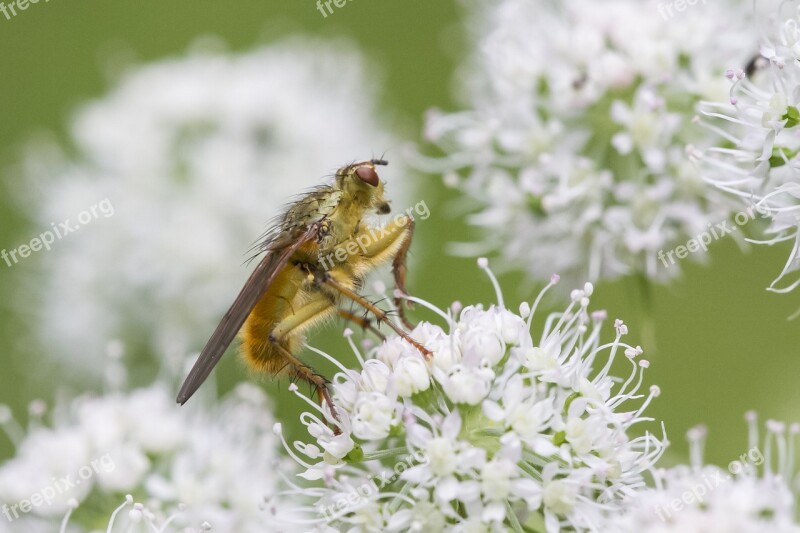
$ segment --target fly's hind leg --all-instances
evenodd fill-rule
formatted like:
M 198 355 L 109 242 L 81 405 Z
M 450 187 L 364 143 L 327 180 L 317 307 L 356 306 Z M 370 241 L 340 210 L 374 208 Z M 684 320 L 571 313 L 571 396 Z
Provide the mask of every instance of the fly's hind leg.
M 340 421 L 337 411 L 330 395 L 329 387 L 329 381 L 309 366 L 305 364 L 297 358 L 286 348 L 279 343 L 274 343 L 278 350 L 286 360 L 291 369 L 290 372 L 293 376 L 311 385 L 315 390 L 321 404 L 324 402 L 328 405 L 331 415 L 335 420 Z M 333 429 L 338 435 L 338 427 Z
M 336 309 L 326 294 L 319 293 L 292 314 L 277 324 L 269 335 L 269 341 L 277 350 L 286 362 L 291 375 L 311 385 L 317 392 L 320 402 L 325 402 L 328 406 L 333 419 L 340 420 L 329 392 L 329 381 L 310 367 L 298 359 L 287 346 L 297 343 L 304 331 L 332 316 Z M 338 433 L 338 427 L 333 430 Z

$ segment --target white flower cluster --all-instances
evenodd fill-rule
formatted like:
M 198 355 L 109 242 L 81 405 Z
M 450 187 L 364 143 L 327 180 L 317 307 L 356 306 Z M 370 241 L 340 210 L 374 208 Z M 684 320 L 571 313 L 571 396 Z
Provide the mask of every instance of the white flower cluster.
M 98 523 L 105 523 L 119 502 L 126 501 L 114 515 L 115 531 L 211 531 L 253 533 L 267 531 L 263 502 L 276 491 L 283 462 L 279 454 L 279 442 L 272 433 L 274 421 L 264 392 L 251 385 L 241 385 L 215 407 L 203 410 L 175 406 L 173 388 L 159 382 L 149 387 L 128 392 L 114 392 L 99 396 L 87 395 L 55 406 L 52 424 L 43 424 L 44 410 L 40 402 L 33 403 L 31 427 L 26 431 L 19 427 L 4 408 L 0 414 L 0 424 L 15 441 L 16 455 L 0 467 L 0 532 L 44 532 L 53 533 L 67 512 L 72 526 L 66 531 L 93 531 Z
M 293 39 L 240 55 L 201 52 L 144 66 L 129 72 L 109 94 L 82 109 L 71 124 L 74 158 L 57 149 L 49 161 L 41 145 L 33 145 L 27 173 L 42 186 L 30 188 L 45 196 L 28 200 L 42 206 L 37 209 L 40 225 L 45 228 L 107 198 L 115 214 L 59 241 L 43 258 L 47 265 L 41 295 L 34 310 L 49 327 L 42 331 L 60 359 L 85 376 L 100 367 L 90 354 L 102 353 L 104 339 L 114 338 L 165 357 L 182 370 L 183 355 L 199 348 L 235 296 L 250 269 L 243 267 L 250 248 L 266 228 L 268 220 L 294 195 L 320 183 L 346 160 L 376 156 L 398 144 L 379 124 L 375 86 L 360 55 L 344 43 Z M 402 186 L 391 177 L 400 173 L 394 161 L 385 173 L 392 198 L 402 206 Z
M 401 338 L 392 337 L 372 350 L 367 360 L 353 347 L 362 363 L 357 371 L 341 367 L 332 384 L 338 420 L 309 400 L 316 412 L 305 413 L 301 419 L 313 438 L 310 443 L 295 442 L 287 451 L 306 469 L 300 476 L 316 482 L 313 486 L 295 486 L 290 495 L 310 497 L 303 524 L 316 526 L 315 531 L 522 531 L 530 527 L 555 532 L 563 528 L 586 529 L 598 524 L 604 510 L 615 509 L 622 500 L 644 487 L 643 472 L 649 470 L 664 450 L 663 442 L 650 433 L 633 438 L 630 431 L 633 425 L 649 420 L 642 413 L 659 391 L 654 385 L 647 394 L 639 393 L 647 361 L 639 358 L 643 351 L 620 340 L 628 331 L 622 321 L 615 321 L 616 336 L 609 342 L 600 341 L 605 312 L 588 312 L 592 285 L 573 291 L 567 310 L 547 316 L 541 337 L 534 339 L 529 331 L 537 303 L 521 305 L 519 314 L 506 309 L 495 278 L 481 260 L 497 289 L 499 305 L 455 307 L 446 313 L 421 300 L 411 299 L 441 316 L 445 327 L 423 321 L 410 334 L 434 353 L 430 362 Z M 629 378 L 620 381 L 609 373 L 615 358 L 627 358 L 632 368 Z
M 532 2 L 528 0 L 497 0 L 471 3 L 477 41 L 473 58 L 464 70 L 468 111 L 448 114 L 432 111 L 427 119 L 426 138 L 444 151 L 444 158 L 420 160 L 421 167 L 444 174 L 447 181 L 477 201 L 477 211 L 469 220 L 485 230 L 486 238 L 480 243 L 456 245 L 455 250 L 470 255 L 496 250 L 513 266 L 544 280 L 552 271 L 591 281 L 635 273 L 662 281 L 680 270 L 661 267 L 656 260 L 657 251 L 670 249 L 708 229 L 709 224 L 729 219 L 735 203 L 705 183 L 685 152 L 686 143 L 702 143 L 696 127 L 691 124 L 699 100 L 719 98 L 726 93 L 722 65 L 745 64 L 753 53 L 741 31 L 748 14 L 733 1 L 700 3 L 678 20 L 662 20 L 656 0 L 567 0 L 560 2 Z
M 790 256 L 770 288 L 778 292 L 788 292 L 800 285 L 800 279 L 785 281 L 785 277 L 800 270 L 800 160 L 796 157 L 800 151 L 800 72 L 800 4 L 795 1 L 781 2 L 781 9 L 772 15 L 759 47 L 759 56 L 748 73 L 736 67 L 726 73 L 731 83 L 730 92 L 725 98 L 702 103 L 702 124 L 718 136 L 719 146 L 702 150 L 693 147 L 692 154 L 700 163 L 706 180 L 770 217 L 769 236 L 763 244 L 794 243 Z
M 795 441 L 800 430 L 800 426 L 793 424 L 787 429 L 785 424 L 774 421 L 767 421 L 767 434 L 763 442 L 759 444 L 756 415 L 751 412 L 746 416 L 750 427 L 749 449 L 729 464 L 727 469 L 702 464 L 702 452 L 705 436 L 705 427 L 690 429 L 689 437 L 692 454 L 692 464 L 656 470 L 656 487 L 641 492 L 626 507 L 623 513 L 614 515 L 605 530 L 621 533 L 659 533 L 671 531 L 691 533 L 703 533 L 711 531 L 722 533 L 759 533 L 765 531 L 780 533 L 800 533 L 796 518 L 796 494 L 793 489 L 796 476 L 794 465 Z

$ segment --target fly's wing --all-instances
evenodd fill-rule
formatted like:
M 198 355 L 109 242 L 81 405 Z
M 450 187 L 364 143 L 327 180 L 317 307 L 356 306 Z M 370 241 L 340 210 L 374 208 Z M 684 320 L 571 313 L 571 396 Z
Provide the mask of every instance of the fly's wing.
M 266 291 L 278 273 L 287 263 L 293 254 L 303 245 L 317 236 L 320 227 L 316 224 L 312 224 L 294 241 L 279 249 L 271 247 L 249 278 L 205 346 L 179 391 L 177 402 L 183 405 L 196 391 L 207 378 L 237 334 L 260 298 Z

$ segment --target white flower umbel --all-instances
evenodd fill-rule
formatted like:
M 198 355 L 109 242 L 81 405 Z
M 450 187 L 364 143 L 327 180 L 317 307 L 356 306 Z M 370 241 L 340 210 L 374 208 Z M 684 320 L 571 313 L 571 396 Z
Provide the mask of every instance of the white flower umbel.
M 796 423 L 790 426 L 774 421 L 766 422 L 766 435 L 763 441 L 759 441 L 756 415 L 752 412 L 747 414 L 750 435 L 748 447 L 725 468 L 703 464 L 702 453 L 706 432 L 704 427 L 693 428 L 688 434 L 692 458 L 691 464 L 655 471 L 656 487 L 639 493 L 622 512 L 611 515 L 603 530 L 621 533 L 660 533 L 669 531 L 691 533 L 717 532 L 722 533 L 759 533 L 765 531 L 780 533 L 800 533 L 796 515 L 796 470 L 794 464 L 795 443 L 800 427 Z
M 480 243 L 457 245 L 456 251 L 469 255 L 497 250 L 509 265 L 544 279 L 554 270 L 577 280 L 611 278 L 634 273 L 661 281 L 681 271 L 678 263 L 665 264 L 657 259 L 658 251 L 669 251 L 730 217 L 736 203 L 705 183 L 684 152 L 686 143 L 703 144 L 703 135 L 691 123 L 698 101 L 725 95 L 724 64 L 745 64 L 753 53 L 739 29 L 749 13 L 733 1 L 698 2 L 684 13 L 673 11 L 673 19 L 659 13 L 673 4 L 656 0 L 568 0 L 557 2 L 532 2 L 528 0 L 495 0 L 487 2 L 471 1 L 475 43 L 473 56 L 464 69 L 467 109 L 457 113 L 430 112 L 425 137 L 444 152 L 444 157 L 421 159 L 422 168 L 445 175 L 446 181 L 474 200 L 471 221 L 486 232 Z
M 174 387 L 159 382 L 146 388 L 95 395 L 85 395 L 68 402 L 56 402 L 51 423 L 44 423 L 41 402 L 32 403 L 30 428 L 20 428 L 6 408 L 0 405 L 0 426 L 15 441 L 16 456 L 0 465 L 0 506 L 0 533 L 5 522 L 12 532 L 58 531 L 58 524 L 66 520 L 71 526 L 66 531 L 94 531 L 99 523 L 105 524 L 119 503 L 126 500 L 113 520 L 113 532 L 189 531 L 202 529 L 206 521 L 214 531 L 250 533 L 275 531 L 261 507 L 265 497 L 274 495 L 285 460 L 279 457 L 280 444 L 271 431 L 274 423 L 265 394 L 253 385 L 243 385 L 211 407 L 194 406 L 178 407 L 174 401 Z
M 800 205 L 800 126 L 800 11 L 797 1 L 780 2 L 781 8 L 770 17 L 760 43 L 760 54 L 749 74 L 738 67 L 727 72 L 731 90 L 725 98 L 703 103 L 700 123 L 718 136 L 718 146 L 702 150 L 692 147 L 690 152 L 698 160 L 707 180 L 720 189 L 740 199 L 744 208 L 750 210 L 751 216 L 766 215 L 770 220 L 766 238 L 758 242 L 769 244 L 788 242 L 793 244 L 789 258 L 769 289 L 779 292 L 789 292 L 800 284 Z
M 245 54 L 199 53 L 142 66 L 125 75 L 110 93 L 81 109 L 70 125 L 73 146 L 48 158 L 47 146 L 35 144 L 30 151 L 28 174 L 43 183 L 28 188 L 45 197 L 29 198 L 43 231 L 68 218 L 76 228 L 78 215 L 108 198 L 104 211 L 96 207 L 97 219 L 56 241 L 49 252 L 40 252 L 47 272 L 40 293 L 44 299 L 32 308 L 49 327 L 41 329 L 60 360 L 83 376 L 101 366 L 90 355 L 102 352 L 101 339 L 115 338 L 169 358 L 182 371 L 183 355 L 201 347 L 249 274 L 248 250 L 268 226 L 267 222 L 292 198 L 327 180 L 338 167 L 352 160 L 377 156 L 399 145 L 380 124 L 375 82 L 360 55 L 345 43 L 295 39 L 280 42 Z M 383 173 L 395 209 L 403 209 L 403 172 L 389 152 L 390 165 Z
M 530 333 L 539 297 L 532 307 L 524 302 L 517 313 L 506 308 L 497 282 L 483 259 L 479 262 L 496 286 L 498 304 L 441 310 L 418 298 L 409 299 L 439 315 L 441 324 L 421 322 L 410 334 L 434 353 L 430 362 L 403 340 L 392 336 L 364 356 L 351 342 L 361 368 L 346 369 L 331 356 L 316 351 L 342 368 L 332 383 L 339 421 L 293 387 L 314 409 L 301 417 L 313 440 L 285 446 L 304 471 L 299 475 L 312 483 L 300 483 L 288 494 L 309 501 L 302 514 L 295 510 L 294 522 L 319 531 L 505 531 L 577 529 L 596 528 L 604 510 L 616 509 L 623 499 L 644 488 L 643 473 L 651 468 L 664 449 L 663 441 L 648 432 L 634 437 L 632 426 L 649 420 L 643 412 L 660 390 L 640 391 L 647 361 L 640 358 L 642 350 L 621 340 L 628 328 L 617 319 L 612 340 L 600 340 L 606 313 L 589 311 L 592 284 L 572 292 L 569 307 L 540 320 L 541 335 Z M 628 360 L 631 369 L 629 377 L 620 380 L 609 373 L 615 359 Z M 279 506 L 271 507 L 280 518 Z

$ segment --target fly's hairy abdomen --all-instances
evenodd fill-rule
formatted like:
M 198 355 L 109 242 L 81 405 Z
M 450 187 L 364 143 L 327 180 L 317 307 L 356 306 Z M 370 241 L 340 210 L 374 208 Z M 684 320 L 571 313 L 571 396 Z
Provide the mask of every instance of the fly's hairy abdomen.
M 295 265 L 289 263 L 284 267 L 270 287 L 261 297 L 247 319 L 241 331 L 241 347 L 243 358 L 250 367 L 257 371 L 262 371 L 273 375 L 279 373 L 285 362 L 281 354 L 270 340 L 270 335 L 275 327 L 282 319 L 291 314 L 299 295 L 303 279 L 303 272 Z M 294 346 L 285 346 L 290 350 L 294 350 Z
M 283 374 L 292 374 L 293 369 L 287 362 L 285 353 L 281 348 L 293 353 L 301 351 L 307 331 L 336 317 L 339 296 L 319 287 L 314 280 L 314 275 L 307 269 L 318 267 L 302 261 L 308 256 L 304 253 L 298 253 L 278 274 L 269 288 L 260 298 L 245 322 L 240 333 L 243 359 L 252 369 L 274 375 Z M 351 274 L 343 269 L 331 274 L 348 288 L 356 289 L 360 282 Z

